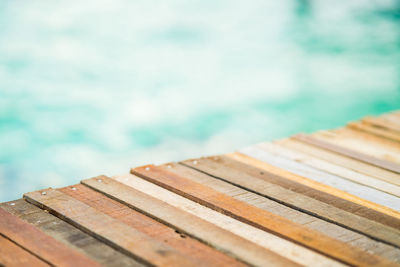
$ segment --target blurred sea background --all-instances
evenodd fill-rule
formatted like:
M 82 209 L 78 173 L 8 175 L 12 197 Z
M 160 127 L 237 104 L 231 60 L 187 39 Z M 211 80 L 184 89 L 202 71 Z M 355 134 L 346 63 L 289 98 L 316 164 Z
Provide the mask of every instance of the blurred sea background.
M 0 201 L 20 198 L 24 192 L 45 188 L 65 186 L 99 174 L 113 175 L 128 172 L 130 167 L 150 163 L 158 163 L 232 151 L 244 146 L 297 133 L 337 127 L 368 114 L 378 114 L 400 108 L 400 1 L 396 0 L 324 0 L 240 1 L 236 0 L 166 1 L 141 0 L 53 1 L 48 0 L 34 1 L 0 1 Z

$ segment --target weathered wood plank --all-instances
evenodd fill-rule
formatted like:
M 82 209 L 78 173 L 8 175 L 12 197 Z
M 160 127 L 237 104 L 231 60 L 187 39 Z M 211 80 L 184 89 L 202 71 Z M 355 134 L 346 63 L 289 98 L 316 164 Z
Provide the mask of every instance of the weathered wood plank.
M 272 252 L 262 247 L 207 221 L 173 206 L 168 203 L 114 180 L 103 176 L 101 184 L 97 179 L 82 180 L 82 183 L 124 204 L 164 223 L 165 224 L 177 229 L 181 233 L 195 238 L 229 255 L 239 259 L 251 265 L 260 266 L 270 265 L 273 266 L 291 266 L 297 264 Z
M 196 261 L 198 261 L 210 266 L 245 266 L 245 265 L 226 255 L 192 238 L 188 237 L 176 232 L 175 229 L 168 227 L 157 221 L 146 216 L 141 213 L 103 195 L 83 185 L 73 185 L 74 190 L 71 190 L 71 187 L 66 187 L 58 190 L 64 193 L 120 221 L 144 233 L 149 236 L 174 248 Z
M 299 176 L 307 177 L 314 180 L 334 187 L 346 191 L 364 199 L 368 200 L 397 211 L 400 209 L 400 199 L 397 197 L 380 191 L 369 187 L 352 182 L 336 175 L 327 173 L 291 159 L 288 159 L 278 155 L 270 153 L 255 146 L 256 147 L 250 147 L 240 150 L 243 153 L 252 157 L 263 161 L 269 164 L 286 170 Z
M 334 144 L 313 136 L 308 136 L 301 134 L 299 134 L 292 137 L 296 140 L 330 151 L 354 159 L 388 170 L 398 174 L 400 173 L 400 165 L 378 158 L 373 157 L 369 155 L 340 146 Z
M 46 189 L 46 190 L 27 193 L 23 196 L 31 203 L 49 210 L 57 216 L 122 252 L 140 261 L 151 265 L 164 266 L 202 266 L 202 264 L 194 262 L 185 255 L 182 254 L 170 247 L 107 215 L 98 211 L 91 207 L 59 191 L 52 189 Z
M 390 163 L 395 163 L 392 165 L 400 164 L 400 143 L 377 136 L 367 133 L 349 128 L 338 128 L 340 129 L 321 131 L 310 135 L 316 138 L 336 145 L 342 147 L 367 155 L 373 158 L 382 160 L 382 161 Z
M 192 201 L 165 189 L 131 174 L 129 175 L 115 177 L 115 179 L 135 189 L 157 197 L 158 199 L 184 211 L 192 214 L 202 219 L 233 233 L 250 241 L 300 264 L 309 265 L 319 261 L 321 266 L 327 266 L 338 265 L 338 263 L 324 256 L 281 238 L 236 220 Z
M 385 138 L 393 141 L 400 142 L 400 132 L 396 132 L 389 129 L 385 127 L 381 127 L 375 124 L 371 124 L 366 122 L 367 121 L 364 121 L 360 122 L 352 122 L 347 124 L 347 127 L 360 131 L 361 131 Z
M 293 169 L 292 173 L 287 170 L 291 166 L 286 164 L 285 164 L 284 168 L 278 168 L 258 159 L 246 155 L 241 153 L 232 153 L 226 155 L 246 164 L 256 166 L 259 168 L 264 169 L 276 174 L 283 176 L 288 179 L 298 182 L 322 192 L 332 195 L 338 198 L 346 200 L 357 205 L 356 207 L 361 207 L 352 211 L 353 213 L 364 216 L 363 213 L 372 213 L 371 219 L 375 218 L 379 219 L 378 222 L 397 228 L 399 224 L 400 217 L 400 213 L 385 206 L 380 205 L 374 202 L 366 200 L 357 196 L 357 192 L 347 188 L 341 188 L 341 190 L 335 187 L 335 183 L 329 183 L 326 178 L 319 182 L 315 180 L 307 178 L 305 176 L 295 175 L 297 168 Z M 384 221 L 389 220 L 389 225 Z M 278 142 L 281 144 L 281 141 L 288 141 L 286 140 L 282 140 Z M 360 208 L 361 213 L 357 213 Z M 352 194 L 347 193 L 348 190 Z M 308 172 L 306 176 L 309 176 Z
M 361 121 L 362 123 L 370 125 L 376 127 L 376 128 L 385 129 L 388 131 L 400 134 L 400 125 L 397 125 L 388 120 L 383 117 L 376 117 L 368 116 L 361 119 Z
M 45 233 L 68 246 L 77 250 L 98 262 L 103 266 L 144 266 L 144 265 L 110 247 L 62 220 L 39 208 L 29 203 L 22 199 L 16 201 L 0 204 L 3 209 L 38 228 Z
M 400 262 L 400 250 L 393 247 L 371 239 L 365 236 L 328 222 L 322 220 L 307 214 L 278 203 L 262 196 L 255 194 L 223 181 L 214 178 L 206 174 L 181 164 L 171 163 L 159 166 L 159 167 L 185 177 L 186 178 L 210 187 L 217 191 L 249 204 L 273 213 L 299 224 L 305 225 L 310 228 L 318 231 L 338 240 L 360 247 L 360 248 L 382 256 L 392 261 L 396 261 Z M 128 183 L 137 183 L 135 179 L 128 179 Z M 279 249 L 285 253 L 288 253 L 289 248 Z M 158 192 L 153 192 L 154 195 L 158 195 Z M 253 233 L 251 236 L 257 235 Z
M 241 221 L 265 231 L 273 233 L 338 260 L 353 265 L 374 265 L 379 264 L 386 265 L 390 265 L 390 262 L 380 257 L 364 252 L 357 248 L 348 245 L 292 222 L 283 218 L 227 196 L 200 184 L 161 169 L 154 166 L 145 166 L 132 169 L 132 173 L 144 178 L 149 181 L 208 207 Z
M 344 202 L 343 207 L 348 202 L 287 179 L 275 174 L 243 163 L 222 155 L 217 158 L 203 158 L 198 160 L 194 165 L 192 160 L 184 163 L 194 168 L 222 179 L 264 195 L 291 207 L 296 208 L 327 221 L 336 223 L 341 226 L 366 235 L 376 240 L 398 247 L 400 247 L 400 230 L 372 221 L 338 208 L 332 204 L 336 205 L 338 201 Z
M 400 198 L 400 187 L 383 181 L 364 174 L 359 173 L 342 167 L 330 162 L 319 159 L 315 157 L 309 156 L 300 152 L 290 150 L 284 147 L 277 144 L 269 143 L 263 143 L 253 147 L 259 148 L 266 151 L 275 156 L 279 157 L 283 157 L 297 162 L 301 165 L 306 165 L 324 172 L 329 173 L 353 182 L 373 188 L 392 195 Z M 398 204 L 400 205 L 400 201 Z
M 277 141 L 279 144 L 291 149 L 296 150 L 309 155 L 325 160 L 355 171 L 361 173 L 362 173 L 398 186 L 400 185 L 400 175 L 372 165 L 335 153 L 313 145 L 302 142 L 293 138 L 289 138 L 291 139 L 286 139 Z
M 14 243 L 4 237 L 0 235 L 0 266 L 14 267 L 25 266 L 36 266 L 40 267 L 51 266 L 46 263 L 20 247 Z
M 44 233 L 35 227 L 27 223 L 0 207 L 0 233 L 20 246 L 31 252 L 33 254 L 44 261 L 53 265 L 68 266 L 100 266 L 99 264 L 75 250 L 70 248 Z

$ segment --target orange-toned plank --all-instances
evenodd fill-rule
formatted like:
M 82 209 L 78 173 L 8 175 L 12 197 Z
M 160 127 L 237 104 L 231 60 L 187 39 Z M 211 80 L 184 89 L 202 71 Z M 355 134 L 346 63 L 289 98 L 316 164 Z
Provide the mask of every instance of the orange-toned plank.
M 285 238 L 343 262 L 352 265 L 376 266 L 377 264 L 385 266 L 391 265 L 392 263 L 380 257 L 364 252 L 357 248 L 348 245 L 344 243 L 328 237 L 320 233 L 301 226 L 281 217 L 234 199 L 205 186 L 152 165 L 132 169 L 132 173 L 174 192 L 210 208 L 232 217 L 238 220 L 254 226 L 265 231 L 274 233 Z
M 327 142 L 315 137 L 299 134 L 292 137 L 294 139 L 311 145 L 328 150 L 329 151 L 355 159 L 390 171 L 400 174 L 400 165 L 395 164 L 395 163 L 384 160 L 367 155 L 354 150 L 348 149 L 342 146 L 334 145 L 333 143 Z
M 5 266 L 15 267 L 24 266 L 36 266 L 40 267 L 51 266 L 31 254 L 14 243 L 0 235 L 0 266 L 4 265 Z
M 0 233 L 38 257 L 43 260 L 53 265 L 66 266 L 70 266 L 74 267 L 79 266 L 100 266 L 100 265 L 78 252 L 57 241 L 53 238 L 47 235 L 35 227 L 25 222 L 0 207 Z
M 83 185 L 73 185 L 75 186 L 66 187 L 58 190 L 114 218 L 119 220 L 128 225 L 154 238 L 161 242 L 168 244 L 182 253 L 187 255 L 197 261 L 202 262 L 207 265 L 218 266 L 245 266 L 245 265 L 230 257 L 190 237 L 185 236 L 176 231 L 172 228 L 168 227 L 153 219 L 116 201 L 109 198 L 100 193 L 93 190 Z
M 194 262 L 185 255 L 166 245 L 111 217 L 59 191 L 52 189 L 45 189 L 47 190 L 27 193 L 23 196 L 31 203 L 43 207 L 59 217 L 65 220 L 89 234 L 128 255 L 140 261 L 150 265 L 163 266 L 201 266 L 202 263 Z
M 286 178 L 292 181 L 297 182 L 314 189 L 331 195 L 339 199 L 347 201 L 342 208 L 350 212 L 389 226 L 396 228 L 400 228 L 400 213 L 396 211 L 386 207 L 367 200 L 362 199 L 358 197 L 330 186 L 322 184 L 308 178 L 293 174 L 289 172 L 256 159 L 237 152 L 231 154 L 227 154 L 227 156 L 244 163 L 265 170 L 269 172 Z
M 121 183 L 113 179 L 104 176 L 100 178 L 83 180 L 83 184 L 101 193 L 145 214 L 177 229 L 184 234 L 195 238 L 219 250 L 243 261 L 253 266 L 295 266 L 295 263 L 267 249 L 217 225 L 175 206 L 134 188 Z

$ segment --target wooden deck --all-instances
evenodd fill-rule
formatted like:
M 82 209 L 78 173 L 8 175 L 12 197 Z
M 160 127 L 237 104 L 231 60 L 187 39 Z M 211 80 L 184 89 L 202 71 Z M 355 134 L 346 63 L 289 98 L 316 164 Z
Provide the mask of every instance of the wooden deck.
M 318 132 L 310 135 L 301 134 L 285 139 L 258 144 L 233 153 L 164 164 L 159 166 L 148 165 L 131 169 L 129 174 L 111 177 L 101 176 L 84 180 L 79 184 L 57 189 L 50 188 L 24 194 L 22 199 L 0 204 L 0 266 L 208 266 L 354 266 L 400 266 L 400 111 L 376 117 L 368 117 L 339 129 Z

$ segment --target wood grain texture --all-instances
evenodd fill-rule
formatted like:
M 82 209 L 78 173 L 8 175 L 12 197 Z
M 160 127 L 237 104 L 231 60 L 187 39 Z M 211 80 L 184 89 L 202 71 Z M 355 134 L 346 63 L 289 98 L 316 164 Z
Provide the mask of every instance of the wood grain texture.
M 83 232 L 53 215 L 29 203 L 22 199 L 16 201 L 0 204 L 2 208 L 26 222 L 31 224 L 38 228 L 45 233 L 68 246 L 77 250 L 91 258 L 99 263 L 103 266 L 108 266 L 112 267 L 117 266 L 144 266 L 144 265 L 110 247 L 89 235 Z
M 44 233 L 37 228 L 27 223 L 0 207 L 0 233 L 17 244 L 30 252 L 42 260 L 53 265 L 66 266 L 100 266 L 99 264 L 75 250 L 70 248 Z
M 273 173 L 242 163 L 222 155 L 217 158 L 206 158 L 198 159 L 195 165 L 192 161 L 184 162 L 194 168 L 219 178 L 247 188 L 283 203 L 288 206 L 308 213 L 326 221 L 335 223 L 341 226 L 366 235 L 376 240 L 398 247 L 400 247 L 400 230 L 369 220 L 346 211 L 335 206 L 340 201 L 344 202 L 343 207 L 347 202 L 301 184 L 282 177 Z
M 391 265 L 392 263 L 382 258 L 362 251 L 357 248 L 353 247 L 294 223 L 281 217 L 234 199 L 226 195 L 220 193 L 210 188 L 194 182 L 170 172 L 161 169 L 151 165 L 132 169 L 132 173 L 174 192 L 224 214 L 265 231 L 270 232 L 314 250 L 348 264 L 355 265 L 374 265 L 378 264 L 387 265 Z
M 400 143 L 368 133 L 347 127 L 333 130 L 320 131 L 311 135 L 316 138 L 323 140 L 329 143 L 333 143 L 336 145 L 350 149 L 369 156 L 373 158 L 379 159 L 391 163 L 395 163 L 392 165 L 400 164 Z
M 218 251 L 213 249 L 199 241 L 176 232 L 173 228 L 167 226 L 143 214 L 105 196 L 83 185 L 74 185 L 75 190 L 71 190 L 71 187 L 66 187 L 58 190 L 110 216 L 148 235 L 157 240 L 170 246 L 191 258 L 195 261 L 199 261 L 209 266 L 245 266 L 245 265 L 226 255 Z
M 291 149 L 299 151 L 303 153 L 317 157 L 321 159 L 329 161 L 357 172 L 372 176 L 372 177 L 400 186 L 400 175 L 372 165 L 332 152 L 316 146 L 311 145 L 295 139 L 291 138 L 289 139 L 279 140 L 279 144 L 280 144 Z
M 339 176 L 322 171 L 304 164 L 303 163 L 274 154 L 259 148 L 256 146 L 243 148 L 240 152 L 268 163 L 269 165 L 284 169 L 298 176 L 306 177 L 315 181 L 338 188 L 354 195 L 378 204 L 398 211 L 400 207 L 399 203 L 399 198 L 372 188 L 349 181 Z
M 313 136 L 308 136 L 301 134 L 299 134 L 292 137 L 294 139 L 323 149 L 358 160 L 378 167 L 399 174 L 400 172 L 400 165 L 396 164 L 392 162 L 371 156 L 345 147 L 336 145 L 331 142 L 327 142 L 326 140 L 322 140 L 321 138 L 317 138 Z
M 302 183 L 294 178 L 300 177 L 306 177 L 313 180 L 348 192 L 362 198 L 394 210 L 400 209 L 400 199 L 397 197 L 380 191 L 363 185 L 361 185 L 345 179 L 339 176 L 322 171 L 304 164 L 304 163 L 276 154 L 271 153 L 257 146 L 253 146 L 240 150 L 240 152 L 247 155 L 262 161 L 270 165 L 286 170 L 280 172 L 276 170 L 278 168 L 269 167 L 275 175 L 284 177 L 298 183 Z M 374 218 L 380 218 L 379 213 Z M 339 198 L 339 203 L 344 201 Z M 345 208 L 346 208 L 346 205 L 341 205 Z M 329 192 L 327 194 L 331 195 Z
M 100 183 L 95 179 L 82 180 L 82 183 L 126 205 L 160 221 L 161 222 L 178 230 L 179 232 L 197 239 L 231 256 L 251 265 L 258 266 L 263 266 L 267 265 L 276 266 L 292 266 L 297 264 L 272 252 L 262 247 L 198 217 L 173 206 L 167 203 L 133 188 L 116 181 L 110 178 L 102 177 L 102 182 Z
M 375 210 L 374 214 L 377 214 L 372 217 L 378 216 L 375 218 L 386 218 L 385 220 L 381 220 L 377 221 L 393 227 L 397 227 L 399 223 L 398 222 L 400 219 L 400 213 L 396 211 L 386 207 L 364 199 L 359 197 L 355 196 L 353 190 L 348 188 L 344 188 L 340 190 L 336 188 L 334 183 L 327 185 L 325 179 L 319 182 L 300 175 L 296 175 L 282 168 L 278 168 L 267 163 L 261 160 L 239 153 L 232 153 L 226 155 L 229 156 L 236 160 L 240 161 L 246 164 L 255 166 L 262 169 L 265 169 L 273 173 L 284 176 L 288 179 L 290 179 L 293 181 L 299 182 L 309 187 L 313 188 L 317 190 L 351 202 L 365 208 L 360 208 L 361 210 L 370 209 Z M 280 140 L 278 144 L 282 145 L 282 142 L 288 142 L 291 140 Z M 384 223 L 386 219 L 389 220 L 389 224 Z M 347 191 L 348 190 L 354 194 L 349 194 Z M 289 166 L 285 165 L 285 169 Z M 380 214 L 385 214 L 381 217 Z
M 303 153 L 287 149 L 284 147 L 277 144 L 269 143 L 263 143 L 258 145 L 252 147 L 252 148 L 264 150 L 270 155 L 281 157 L 294 161 L 295 161 L 300 165 L 306 165 L 318 170 L 335 175 L 339 177 L 347 180 L 358 184 L 367 186 L 369 187 L 400 198 L 400 187 L 372 177 L 367 175 L 356 172 L 327 161 L 321 160 L 315 157 L 309 156 Z M 397 205 L 400 206 L 400 201 Z
M 159 266 L 203 266 L 198 262 L 194 262 L 186 256 L 168 246 L 105 214 L 100 212 L 89 206 L 59 191 L 52 189 L 45 189 L 47 190 L 27 193 L 24 196 L 28 202 L 44 208 L 71 224 L 120 251 L 144 263 Z M 44 196 L 43 192 L 47 193 Z
M 21 266 L 36 266 L 41 267 L 50 266 L 45 262 L 36 257 L 30 253 L 9 240 L 4 237 L 0 235 L 0 266 L 18 267 Z
M 219 192 L 227 195 L 236 199 L 283 217 L 292 221 L 323 233 L 331 237 L 351 245 L 357 246 L 363 250 L 367 250 L 374 254 L 377 254 L 390 260 L 400 262 L 400 250 L 393 247 L 371 239 L 365 236 L 328 222 L 291 208 L 264 197 L 245 190 L 233 185 L 181 164 L 173 163 L 169 163 L 158 167 L 177 174 L 194 181 L 210 187 Z M 278 249 L 277 253 L 284 251 L 288 256 L 290 250 L 288 247 Z M 127 183 L 136 185 L 138 179 L 128 179 Z M 259 234 L 250 234 L 251 237 L 255 236 L 259 237 Z M 159 195 L 159 192 L 154 192 L 153 195 Z M 278 241 L 274 241 L 274 245 Z M 304 253 L 299 254 L 304 256 Z M 147 188 L 142 190 L 148 190 Z M 208 218 L 211 216 L 205 216 Z M 261 242 L 254 240 L 255 242 Z
M 113 178 L 135 189 L 157 197 L 158 199 L 184 211 L 194 215 L 219 227 L 235 234 L 256 244 L 283 256 L 297 263 L 304 265 L 309 265 L 315 262 L 319 262 L 321 266 L 335 266 L 340 264 L 330 259 L 315 252 L 281 238 L 236 220 L 230 217 L 208 208 L 174 193 L 134 175 L 130 174 L 125 176 L 118 176 Z
M 354 122 L 348 123 L 347 127 L 360 131 L 361 131 L 375 135 L 381 137 L 397 142 L 400 142 L 400 132 L 396 132 L 389 129 L 385 127 L 379 127 L 381 126 L 375 124 L 371 124 L 365 121 L 361 121 L 363 122 Z

